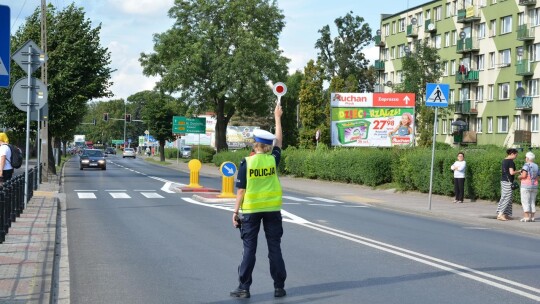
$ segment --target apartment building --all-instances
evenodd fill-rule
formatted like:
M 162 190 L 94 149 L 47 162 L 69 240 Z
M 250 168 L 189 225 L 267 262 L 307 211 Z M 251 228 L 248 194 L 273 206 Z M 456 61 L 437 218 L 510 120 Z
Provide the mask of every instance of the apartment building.
M 434 0 L 395 14 L 381 16 L 381 23 L 375 37 L 375 43 L 379 48 L 379 59 L 373 64 L 378 74 L 377 92 L 392 92 L 392 86 L 402 81 L 402 58 L 413 52 L 416 42 L 427 42 L 430 46 L 438 49 L 442 63 L 443 76 L 439 82 L 450 84 L 449 103 L 449 114 L 438 119 L 438 130 L 437 141 L 452 143 L 461 142 L 471 144 L 492 144 L 509 147 L 540 146 L 539 116 L 540 112 L 540 62 L 540 1 L 532 0 Z M 464 122 L 464 131 L 456 134 L 453 123 L 457 120 Z

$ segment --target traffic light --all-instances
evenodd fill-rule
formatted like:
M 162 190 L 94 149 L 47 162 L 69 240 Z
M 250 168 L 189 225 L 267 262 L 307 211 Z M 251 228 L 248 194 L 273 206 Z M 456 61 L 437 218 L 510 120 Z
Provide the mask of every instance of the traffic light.
M 103 116 L 103 121 L 106 121 L 107 122 L 109 118 L 109 113 L 104 113 Z
M 131 114 L 126 114 L 125 117 L 125 121 L 127 122 L 131 122 Z

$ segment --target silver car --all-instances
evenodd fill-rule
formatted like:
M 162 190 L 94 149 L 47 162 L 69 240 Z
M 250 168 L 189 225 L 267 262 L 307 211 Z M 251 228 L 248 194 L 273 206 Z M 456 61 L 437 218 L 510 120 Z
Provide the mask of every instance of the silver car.
M 136 158 L 136 154 L 134 149 L 132 148 L 125 148 L 123 152 L 123 158 L 129 157 Z

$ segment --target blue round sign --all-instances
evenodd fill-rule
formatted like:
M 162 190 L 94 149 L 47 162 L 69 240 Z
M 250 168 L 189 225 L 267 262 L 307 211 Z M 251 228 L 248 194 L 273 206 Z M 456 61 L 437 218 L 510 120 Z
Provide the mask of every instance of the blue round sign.
M 232 162 L 223 162 L 220 167 L 220 171 L 223 176 L 228 177 L 232 177 L 236 173 L 237 169 L 236 165 Z

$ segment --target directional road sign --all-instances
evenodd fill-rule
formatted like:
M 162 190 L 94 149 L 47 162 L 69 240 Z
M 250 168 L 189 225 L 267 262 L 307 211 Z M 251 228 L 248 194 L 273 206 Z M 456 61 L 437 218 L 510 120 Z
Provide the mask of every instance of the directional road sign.
M 448 107 L 449 84 L 428 83 L 426 86 L 426 106 L 435 107 Z
M 10 19 L 10 10 L 9 6 L 0 5 L 0 87 L 9 87 L 10 79 Z
M 31 110 L 39 108 L 41 109 L 47 102 L 48 93 L 46 85 L 37 78 L 31 77 L 30 84 L 30 102 Z M 16 107 L 22 111 L 27 111 L 28 99 L 28 76 L 20 79 L 13 85 L 11 94 L 13 103 Z
M 31 74 L 39 68 L 46 62 L 48 58 L 38 45 L 31 40 L 29 40 L 22 46 L 13 54 L 12 59 L 26 72 L 28 71 L 28 67 L 29 63 L 31 67 Z M 31 54 L 30 60 L 29 62 L 29 56 Z
M 173 116 L 173 127 L 172 134 L 184 134 L 188 133 L 195 134 L 206 134 L 206 118 L 202 117 L 187 118 L 183 116 Z
M 223 162 L 220 167 L 220 171 L 223 176 L 228 177 L 233 177 L 237 170 L 236 166 L 233 162 L 229 162 L 229 161 L 227 162 Z
M 43 108 L 39 109 L 39 112 L 40 116 L 38 120 L 38 109 L 36 108 L 33 109 L 30 114 L 30 119 L 33 121 L 43 121 L 47 120 L 48 116 L 48 103 L 44 105 Z

